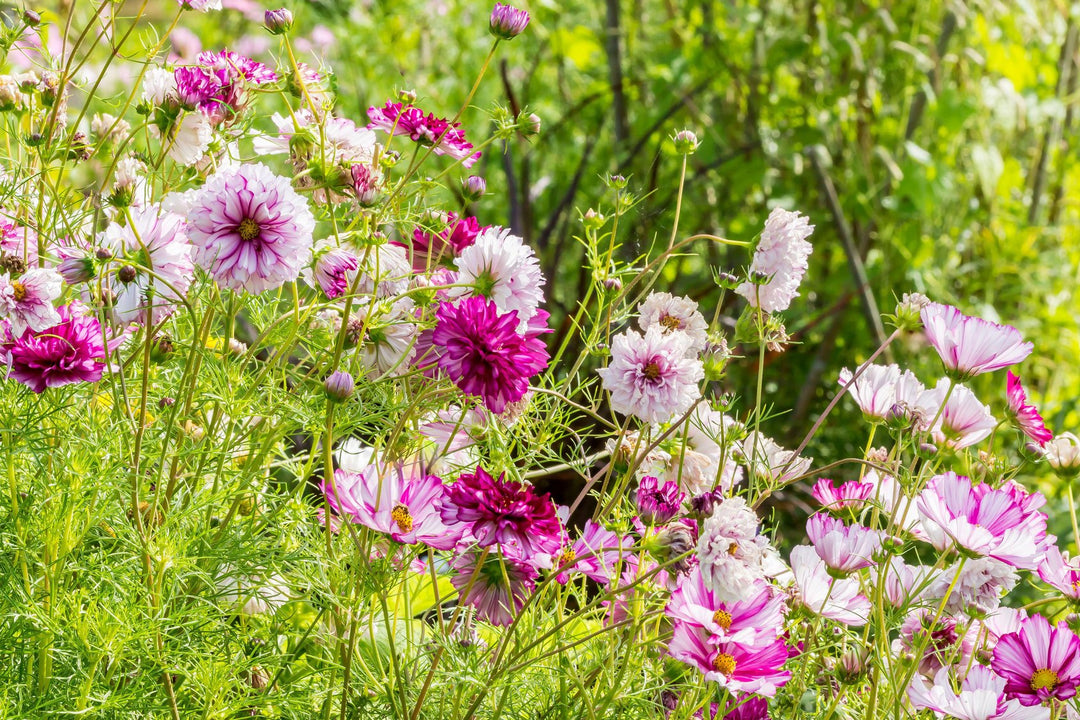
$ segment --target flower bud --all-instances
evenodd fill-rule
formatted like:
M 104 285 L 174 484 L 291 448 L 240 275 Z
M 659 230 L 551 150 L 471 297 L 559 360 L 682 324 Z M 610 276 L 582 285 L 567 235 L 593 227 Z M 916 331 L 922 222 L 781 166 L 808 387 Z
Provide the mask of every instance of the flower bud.
M 151 346 L 151 359 L 155 362 L 160 363 L 169 359 L 169 357 L 175 353 L 175 345 L 169 337 L 162 336 L 155 339 Z
M 682 155 L 689 155 L 694 153 L 698 146 L 699 142 L 695 133 L 685 128 L 674 135 L 673 140 L 676 152 Z
M 333 402 L 345 402 L 354 394 L 355 384 L 353 377 L 348 373 L 341 371 L 336 371 L 327 377 L 324 383 L 324 389 L 328 399 Z
M 175 398 L 168 396 L 163 396 L 158 402 L 158 407 L 163 410 L 175 406 Z
M 718 489 L 697 495 L 690 500 L 690 506 L 692 515 L 699 520 L 703 520 L 711 516 L 716 508 L 723 500 L 723 492 Z
M 492 35 L 501 40 L 510 40 L 519 35 L 526 29 L 530 19 L 529 12 L 511 6 L 496 2 L 490 16 L 489 23 L 489 29 Z
M 364 164 L 356 164 L 350 169 L 353 192 L 359 204 L 365 207 L 370 207 L 377 202 L 381 194 L 379 189 L 380 175 Z
M 51 72 L 46 72 L 42 76 L 38 87 L 42 104 L 46 107 L 52 107 L 60 96 L 61 89 L 59 76 L 55 73 Z
M 273 35 L 282 35 L 288 32 L 291 28 L 293 24 L 293 15 L 288 9 L 284 8 L 273 10 L 266 10 L 264 14 L 264 21 L 266 29 Z
M 462 188 L 463 194 L 466 200 L 470 202 L 476 201 L 486 193 L 486 181 L 483 177 L 477 176 L 470 176 L 463 181 Z
M 749 279 L 751 283 L 758 285 L 763 285 L 769 282 L 770 274 L 760 271 L 754 271 L 750 273 Z
M 397 90 L 397 97 L 400 102 L 406 105 L 413 105 L 416 101 L 418 96 L 415 90 Z
M 1061 478 L 1068 479 L 1075 477 L 1080 471 L 1080 438 L 1069 432 L 1065 432 L 1054 437 L 1046 443 L 1042 451 L 1048 463 Z
M 94 262 L 85 251 L 77 248 L 65 248 L 60 251 L 61 260 L 57 266 L 57 271 L 68 285 L 73 285 L 88 281 L 96 276 L 96 267 Z
M 916 331 L 922 327 L 921 310 L 932 301 L 926 295 L 919 293 L 905 293 L 895 309 L 893 317 L 893 323 L 897 328 L 908 331 Z
M 922 459 L 929 459 L 936 455 L 938 451 L 937 447 L 930 443 L 923 443 L 918 446 L 917 453 Z
M 910 428 L 912 424 L 912 418 L 905 403 L 894 403 L 886 413 L 884 418 L 885 426 L 892 430 L 901 431 Z
M 27 269 L 27 264 L 21 256 L 16 254 L 0 254 L 0 269 L 8 273 L 11 278 L 15 278 L 25 273 Z
M 229 338 L 227 350 L 230 355 L 239 356 L 246 354 L 248 350 L 248 345 L 245 343 L 235 338 Z
M 120 268 L 117 274 L 119 280 L 126 284 L 135 280 L 137 276 L 137 271 L 135 267 L 131 265 L 125 265 Z
M 41 17 L 39 13 L 30 9 L 28 9 L 23 12 L 22 20 L 27 26 L 36 27 L 41 24 Z
M 527 116 L 519 116 L 518 121 L 518 131 L 525 137 L 532 137 L 538 135 L 541 130 L 542 121 L 540 117 L 533 112 Z
M 596 230 L 603 226 L 606 221 L 606 219 L 604 215 L 590 208 L 583 216 L 583 223 L 587 229 Z
M 604 289 L 613 292 L 617 292 L 621 290 L 623 286 L 622 281 L 618 278 L 605 278 L 602 283 Z
M 734 289 L 740 284 L 740 279 L 736 276 L 730 273 L 724 272 L 720 272 L 716 274 L 716 281 L 719 286 L 725 289 Z

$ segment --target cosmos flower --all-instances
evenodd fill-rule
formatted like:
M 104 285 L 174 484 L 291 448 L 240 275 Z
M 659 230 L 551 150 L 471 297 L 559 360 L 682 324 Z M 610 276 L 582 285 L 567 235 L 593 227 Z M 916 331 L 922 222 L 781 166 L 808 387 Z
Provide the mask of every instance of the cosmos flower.
M 1027 396 L 1019 377 L 1008 371 L 1007 376 L 1007 396 L 1009 415 L 1026 436 L 1041 447 L 1045 446 L 1047 442 L 1053 438 L 1053 434 L 1046 428 L 1045 423 L 1038 410 L 1035 406 L 1027 402 Z
M 615 337 L 612 344 L 610 365 L 597 371 L 603 381 L 604 388 L 611 392 L 611 406 L 614 411 L 637 417 L 647 422 L 665 422 L 689 409 L 701 395 L 697 384 L 704 376 L 703 366 L 699 360 L 687 356 L 693 339 L 683 333 L 665 334 L 660 326 L 653 326 L 643 335 L 631 329 Z
M 666 482 L 661 486 L 657 478 L 652 476 L 646 476 L 639 481 L 639 486 L 635 494 L 635 499 L 639 516 L 643 522 L 649 525 L 663 525 L 675 516 L 678 512 L 684 496 L 675 482 Z
M 868 598 L 861 594 L 858 578 L 831 578 L 825 564 L 812 546 L 801 545 L 791 549 L 790 564 L 795 585 L 798 590 L 797 601 L 813 613 L 852 626 L 862 626 L 867 622 L 871 609 L 871 604 Z
M 491 12 L 489 20 L 489 29 L 492 35 L 503 40 L 510 40 L 523 32 L 529 23 L 530 17 L 528 12 L 511 6 L 496 2 Z
M 777 637 L 777 629 L 783 626 L 784 619 L 788 610 L 781 592 L 764 581 L 758 581 L 749 586 L 744 596 L 733 603 L 722 603 L 707 585 L 699 569 L 694 567 L 672 593 L 665 614 L 675 622 L 687 622 L 709 631 L 716 638 L 753 646 L 770 643 Z
M 820 478 L 814 485 L 811 491 L 814 498 L 822 505 L 823 509 L 833 512 L 849 509 L 856 512 L 862 508 L 874 493 L 875 486 L 871 483 L 856 481 L 845 481 L 838 488 L 832 479 Z
M 951 678 L 953 668 L 943 667 L 937 671 L 932 683 L 922 676 L 917 674 L 908 690 L 908 697 L 914 707 L 932 710 L 939 715 L 960 720 L 1050 720 L 1050 709 L 1045 707 L 1025 708 L 1016 700 L 1005 700 L 1003 695 L 1006 681 L 984 665 L 974 664 L 966 672 L 961 683 L 955 684 Z
M 1063 621 L 1054 627 L 1044 617 L 1035 615 L 1023 622 L 1021 631 L 1001 636 L 994 649 L 991 668 L 1006 681 L 1004 690 L 1007 698 L 1018 700 L 1025 707 L 1040 705 L 1051 699 L 1066 701 L 1074 696 L 1080 683 L 1080 640 Z
M 840 520 L 827 514 L 817 513 L 809 518 L 806 525 L 807 535 L 818 555 L 833 574 L 844 575 L 875 564 L 873 557 L 881 548 L 883 533 L 856 524 L 846 525 Z
M 1017 364 L 1029 356 L 1034 348 L 1032 342 L 1025 342 L 1017 329 L 1011 326 L 994 323 L 980 318 L 967 316 L 954 307 L 937 303 L 931 303 L 922 308 L 921 315 L 927 339 L 939 354 L 947 373 L 957 381 Z
M 507 228 L 489 227 L 480 232 L 473 242 L 462 250 L 454 262 L 458 272 L 458 283 L 474 286 L 475 294 L 492 300 L 502 314 L 516 310 L 521 330 L 536 313 L 538 307 L 544 300 L 544 278 L 533 250 L 518 236 L 511 234 Z M 468 292 L 468 288 L 462 288 L 460 292 Z
M 528 595 L 534 588 L 538 572 L 532 565 L 522 560 L 492 552 L 487 553 L 486 557 L 480 552 L 472 551 L 459 554 L 451 565 L 458 573 L 451 578 L 451 582 L 460 594 L 460 601 L 476 609 L 479 618 L 495 625 L 508 626 L 523 606 Z
M 0 346 L 0 356 L 8 366 L 8 378 L 23 383 L 36 393 L 41 393 L 47 388 L 82 382 L 98 382 L 106 369 L 107 351 L 111 353 L 127 338 L 123 334 L 111 337 L 106 344 L 100 322 L 79 302 L 73 302 L 68 305 L 56 308 L 60 319 L 56 325 L 37 333 L 28 330 L 16 338 L 9 333 Z
M 402 467 L 373 462 L 360 473 L 339 469 L 335 470 L 333 483 L 323 480 L 321 487 L 331 508 L 339 515 L 349 517 L 352 521 L 388 535 L 396 541 L 405 544 L 423 543 L 435 549 L 450 550 L 457 544 L 458 535 L 441 520 L 441 510 L 445 487 L 440 478 L 429 475 L 407 475 Z
M 418 144 L 431 147 L 436 155 L 445 155 L 461 161 L 464 168 L 470 168 L 480 157 L 480 151 L 473 152 L 473 145 L 467 141 L 459 123 L 450 124 L 447 120 L 428 114 L 413 106 L 388 101 L 384 107 L 369 107 L 368 114 L 371 122 L 367 127 L 382 130 L 393 135 L 406 136 Z
M 54 270 L 42 268 L 32 268 L 16 278 L 11 277 L 10 273 L 0 274 L 0 316 L 5 317 L 10 327 L 11 335 L 19 337 L 28 329 L 38 332 L 59 323 L 60 317 L 53 305 L 53 301 L 61 295 L 63 284 L 62 276 Z
M 262 164 L 246 164 L 219 170 L 209 178 L 196 195 L 188 215 L 188 235 L 196 249 L 195 263 L 208 271 L 221 286 L 255 294 L 274 289 L 297 278 L 301 268 L 310 261 L 315 221 L 306 200 L 297 194 L 286 179 L 278 176 Z
M 145 323 L 148 315 L 154 325 L 173 313 L 179 301 L 185 296 L 194 278 L 194 267 L 191 257 L 194 248 L 188 241 L 184 219 L 153 205 L 128 210 L 128 224 L 111 223 L 97 238 L 98 246 L 110 252 L 113 271 L 102 280 L 113 294 L 112 316 L 117 323 Z
M 469 297 L 454 303 L 442 302 L 436 312 L 437 322 L 432 339 L 440 368 L 464 393 L 481 397 L 488 409 L 495 413 L 502 413 L 508 404 L 522 399 L 528 389 L 528 379 L 547 367 L 548 355 L 545 345 L 534 335 L 518 334 L 519 321 L 516 312 L 500 313 L 493 302 L 481 297 Z
M 752 693 L 768 697 L 774 696 L 779 688 L 784 686 L 791 677 L 790 673 L 781 669 L 789 657 L 788 649 L 783 640 L 777 638 L 767 645 L 757 646 L 747 646 L 734 642 L 724 641 L 714 644 L 708 631 L 688 623 L 677 623 L 673 629 L 673 635 L 668 645 L 668 654 L 675 659 L 697 668 L 703 673 L 706 680 L 715 681 L 733 693 Z
M 677 297 L 665 292 L 652 292 L 641 304 L 638 309 L 639 314 L 638 323 L 644 333 L 651 327 L 658 324 L 664 333 L 683 332 L 690 336 L 692 341 L 688 349 L 689 354 L 696 354 L 704 348 L 708 340 L 708 324 L 699 310 L 696 302 L 686 297 Z
M 561 548 L 561 525 L 550 496 L 537 494 L 532 486 L 506 478 L 505 472 L 495 479 L 478 465 L 475 472 L 461 475 L 448 489 L 440 511 L 443 522 L 448 526 L 462 525 L 481 548 L 499 544 L 503 554 L 526 559 L 539 553 L 557 553 Z
M 813 248 L 806 239 L 812 234 L 814 228 L 805 216 L 776 207 L 769 215 L 754 254 L 750 269 L 751 275 L 757 274 L 769 278 L 762 284 L 744 282 L 734 291 L 745 298 L 752 307 L 759 307 L 766 312 L 779 312 L 787 309 L 794 298 L 798 296 L 798 288 L 808 267 L 808 258 Z

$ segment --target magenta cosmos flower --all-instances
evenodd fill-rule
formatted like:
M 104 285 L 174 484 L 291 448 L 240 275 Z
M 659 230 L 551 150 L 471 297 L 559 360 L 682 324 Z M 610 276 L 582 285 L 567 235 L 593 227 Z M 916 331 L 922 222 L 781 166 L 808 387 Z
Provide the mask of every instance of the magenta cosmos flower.
M 8 377 L 24 384 L 36 393 L 41 393 L 48 387 L 56 387 L 79 382 L 98 382 L 106 368 L 107 351 L 112 352 L 126 339 L 126 335 L 112 337 L 106 346 L 100 322 L 83 306 L 77 302 L 57 308 L 60 319 L 59 323 L 40 332 L 27 331 L 17 338 L 9 334 L 0 347 L 3 359 L 9 367 Z
M 463 525 L 481 548 L 499 544 L 504 553 L 517 557 L 529 558 L 540 553 L 554 554 L 561 550 L 562 528 L 549 494 L 538 495 L 532 486 L 506 479 L 504 472 L 496 480 L 479 466 L 474 474 L 463 474 L 449 487 L 441 509 L 442 520 L 448 526 Z
M 882 533 L 856 524 L 846 525 L 840 520 L 826 514 L 817 513 L 809 518 L 806 525 L 808 537 L 813 544 L 815 551 L 832 573 L 843 576 L 855 571 L 875 564 L 873 557 L 881 548 L 882 540 Z
M 1080 683 L 1080 639 L 1062 622 L 1053 627 L 1043 616 L 1036 615 L 1024 621 L 1020 631 L 1001 636 L 994 650 L 991 666 L 994 671 L 1006 680 L 1005 695 L 1011 699 L 1017 699 L 1022 705 L 1030 707 L 1044 703 L 1051 699 L 1066 701 L 1074 696 Z
M 661 486 L 657 478 L 653 476 L 645 476 L 640 481 L 635 496 L 639 517 L 646 523 L 650 525 L 663 525 L 674 517 L 678 512 L 684 498 L 684 493 L 680 491 L 677 483 L 668 481 Z
M 458 572 L 450 581 L 460 594 L 461 602 L 476 608 L 479 618 L 495 625 L 504 626 L 512 624 L 514 616 L 523 606 L 528 595 L 534 588 L 538 573 L 532 565 L 522 560 L 493 553 L 474 552 L 461 553 L 451 566 Z
M 668 645 L 668 653 L 675 659 L 699 669 L 707 680 L 715 681 L 733 693 L 750 693 L 771 697 L 790 680 L 790 673 L 781 669 L 789 657 L 788 649 L 781 638 L 760 646 L 748 646 L 729 641 L 712 642 L 712 637 L 708 631 L 689 623 L 678 623 L 674 626 L 672 638 Z
M 465 134 L 460 128 L 460 123 L 450 124 L 447 120 L 428 114 L 413 106 L 388 101 L 383 108 L 371 107 L 367 111 L 371 122 L 367 128 L 380 129 L 392 135 L 408 136 L 411 140 L 421 145 L 433 147 L 433 152 L 438 155 L 446 155 L 461 161 L 465 169 L 470 167 L 480 158 L 480 151 L 472 152 L 474 146 L 466 140 Z
M 412 244 L 412 260 L 413 268 L 418 271 L 428 271 L 439 260 L 458 255 L 467 248 L 473 245 L 483 231 L 488 230 L 490 226 L 480 226 L 476 217 L 460 217 L 450 212 L 446 221 L 446 227 L 437 232 L 418 227 L 414 229 Z
M 333 484 L 323 480 L 322 489 L 331 508 L 340 515 L 351 517 L 354 522 L 391 536 L 395 541 L 405 544 L 423 543 L 436 549 L 449 550 L 455 546 L 458 538 L 442 521 L 440 512 L 445 488 L 440 478 L 428 475 L 406 478 L 401 468 L 372 464 L 359 473 L 339 469 L 335 471 Z
M 970 479 L 950 471 L 933 477 L 918 498 L 917 503 L 923 535 L 937 550 L 945 550 L 953 546 L 972 555 L 991 557 L 1017 567 L 1033 569 L 1040 559 L 1039 545 L 1045 538 L 1045 523 L 1032 523 L 1041 513 L 1023 506 L 1014 493 L 1006 489 L 995 490 L 985 483 L 973 486 Z
M 962 682 L 954 682 L 952 677 L 953 669 L 949 667 L 938 669 L 932 684 L 920 675 L 915 676 L 908 690 L 908 697 L 914 707 L 931 709 L 939 716 L 969 720 L 1049 720 L 1051 711 L 1047 708 L 1026 709 L 1018 701 L 1004 699 L 1005 680 L 985 666 L 975 664 L 965 671 Z
M 549 356 L 546 347 L 534 331 L 528 330 L 524 335 L 518 332 L 519 319 L 516 312 L 500 313 L 493 302 L 481 297 L 469 297 L 456 303 L 442 302 L 436 312 L 437 322 L 431 341 L 438 356 L 438 367 L 465 393 L 481 397 L 486 407 L 494 413 L 502 413 L 508 404 L 522 399 L 528 390 L 528 379 L 546 368 Z
M 1007 395 L 1009 414 L 1017 425 L 1026 436 L 1041 447 L 1053 438 L 1053 434 L 1047 429 L 1043 419 L 1035 406 L 1028 403 L 1026 393 L 1018 376 L 1008 370 L 1007 376 Z
M 557 570 L 556 580 L 561 584 L 565 584 L 572 574 L 579 573 L 603 585 L 608 585 L 617 572 L 628 560 L 633 544 L 629 536 L 623 537 L 589 519 L 586 523 L 578 539 L 571 544 L 566 536 L 563 541 L 564 547 L 558 555 L 539 554 L 533 564 L 540 568 Z
M 745 645 L 754 646 L 770 644 L 777 636 L 777 629 L 781 628 L 788 609 L 780 592 L 763 580 L 756 581 L 747 587 L 742 598 L 732 603 L 722 602 L 706 583 L 704 577 L 698 568 L 694 568 L 673 592 L 665 612 L 673 622 L 686 622 L 709 631 L 717 639 L 725 639 Z
M 603 382 L 603 387 L 611 392 L 611 407 L 616 412 L 637 417 L 647 422 L 667 422 L 677 414 L 686 412 L 700 396 L 698 384 L 704 376 L 703 363 L 695 357 L 688 357 L 688 352 L 694 340 L 686 333 L 665 333 L 661 326 L 653 325 L 643 335 L 631 329 L 615 338 L 612 344 L 610 365 L 596 370 Z
M 188 236 L 196 248 L 195 262 L 208 271 L 222 287 L 258 294 L 296 279 L 301 269 L 311 258 L 312 238 L 315 222 L 306 200 L 296 194 L 287 179 L 277 176 L 262 164 L 245 164 L 236 167 L 224 168 L 212 175 L 197 193 L 188 215 Z
M 845 481 L 838 488 L 832 479 L 822 478 L 816 482 L 811 491 L 814 498 L 822 505 L 825 510 L 836 512 L 846 509 L 856 511 L 862 508 L 874 492 L 875 487 L 872 483 L 855 481 Z
M 1016 328 L 965 315 L 954 307 L 937 303 L 930 303 L 921 309 L 921 317 L 927 339 L 937 351 L 948 374 L 957 380 L 962 380 L 984 373 L 1004 368 L 1019 363 L 1030 355 L 1033 349 L 1032 342 L 1025 342 Z
M 232 51 L 224 50 L 218 52 L 201 52 L 197 58 L 197 65 L 181 67 L 174 72 L 177 95 L 182 104 L 189 109 L 198 110 L 215 124 L 232 121 L 243 111 L 248 101 L 248 87 L 274 82 L 277 78 L 276 73 L 265 65 Z

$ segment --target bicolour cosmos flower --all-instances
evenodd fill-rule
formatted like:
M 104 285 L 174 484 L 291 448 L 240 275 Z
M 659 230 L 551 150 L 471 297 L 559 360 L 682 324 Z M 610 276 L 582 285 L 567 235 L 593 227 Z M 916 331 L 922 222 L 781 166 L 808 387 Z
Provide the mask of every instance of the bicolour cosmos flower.
M 359 266 L 359 260 L 351 250 L 342 247 L 326 246 L 321 247 L 317 245 L 316 250 L 317 255 L 312 271 L 304 270 L 302 274 L 304 278 L 309 284 L 319 287 L 330 300 L 340 297 L 348 291 L 354 280 Z
M 255 294 L 274 289 L 297 278 L 301 269 L 311 258 L 315 222 L 306 200 L 295 192 L 287 179 L 276 175 L 265 166 L 258 163 L 222 168 L 209 177 L 203 187 L 198 190 L 188 214 L 188 235 L 196 249 L 195 263 L 209 272 L 220 286 Z
M 502 413 L 508 404 L 522 399 L 528 390 L 528 379 L 546 368 L 549 357 L 544 343 L 531 330 L 523 335 L 518 332 L 519 320 L 516 312 L 500 313 L 494 302 L 482 297 L 468 297 L 454 303 L 442 302 L 436 312 L 437 321 L 432 340 L 439 368 L 465 393 L 482 398 L 486 407 L 494 413 Z
M 840 520 L 824 513 L 816 513 L 809 518 L 806 525 L 807 535 L 819 557 L 834 574 L 844 575 L 875 564 L 873 557 L 881 548 L 882 540 L 882 532 L 856 524 L 846 525 Z
M 760 274 L 768 278 L 763 284 L 744 282 L 734 291 L 746 299 L 752 307 L 758 307 L 767 312 L 779 312 L 787 309 L 794 298 L 798 296 L 798 288 L 808 267 L 808 258 L 812 251 L 812 245 L 806 240 L 812 233 L 815 227 L 808 223 L 808 217 L 776 207 L 769 215 L 753 257 L 750 269 L 751 274 Z
M 758 531 L 759 519 L 743 498 L 733 497 L 724 500 L 714 506 L 712 514 L 701 523 L 698 539 L 697 553 L 698 565 L 705 582 L 718 601 L 728 603 L 738 602 L 755 583 L 765 577 L 764 562 L 770 549 L 767 541 Z
M 1045 423 L 1038 410 L 1034 405 L 1027 402 L 1027 396 L 1019 377 L 1008 370 L 1007 375 L 1007 397 L 1009 414 L 1016 424 L 1027 437 L 1041 447 L 1053 438 L 1053 434 L 1047 429 Z
M 571 543 L 565 537 L 562 551 L 557 554 L 538 554 L 534 563 L 537 567 L 555 570 L 558 583 L 565 584 L 573 573 L 580 573 L 606 587 L 617 576 L 619 571 L 630 561 L 633 544 L 629 536 L 623 537 L 590 519 L 586 523 L 578 539 Z
M 512 234 L 508 229 L 500 227 L 489 227 L 480 232 L 473 242 L 462 250 L 454 262 L 458 272 L 458 283 L 473 286 L 475 294 L 492 300 L 501 313 L 516 311 L 520 325 L 518 329 L 522 330 L 536 313 L 539 306 L 544 301 L 544 279 L 539 263 L 531 247 L 525 245 L 521 237 Z M 468 292 L 468 288 L 462 288 L 461 292 Z
M 658 325 L 664 333 L 683 332 L 690 336 L 693 341 L 687 351 L 695 355 L 704 348 L 708 340 L 708 324 L 699 310 L 696 302 L 686 296 L 677 296 L 664 292 L 652 292 L 639 306 L 638 324 L 643 332 L 647 332 L 653 325 Z
M 459 123 L 450 124 L 447 120 L 437 117 L 430 113 L 426 115 L 420 109 L 410 105 L 388 101 L 384 107 L 369 107 L 368 114 L 371 121 L 369 128 L 382 130 L 392 135 L 406 136 L 418 144 L 433 147 L 433 152 L 438 155 L 445 155 L 461 161 L 464 168 L 470 168 L 480 157 L 480 151 L 473 152 L 473 145 L 467 141 Z
M 963 380 L 980 374 L 997 370 L 1019 363 L 1029 356 L 1033 349 L 1033 343 L 1024 341 L 1020 333 L 1016 328 L 965 315 L 955 307 L 936 303 L 930 303 L 923 307 L 920 314 L 928 341 L 937 351 L 948 374 L 956 380 Z
M 1017 700 L 1006 700 L 1004 696 L 1005 679 L 995 674 L 990 668 L 978 664 L 974 664 L 966 669 L 962 682 L 954 684 L 952 677 L 953 667 L 943 667 L 936 672 L 932 683 L 922 675 L 916 675 L 908 690 L 908 697 L 914 707 L 933 710 L 940 717 L 954 718 L 958 720 L 1050 720 L 1050 709 L 1045 707 L 1025 708 Z
M 862 626 L 867 622 L 871 609 L 871 604 L 868 598 L 860 593 L 858 578 L 831 578 L 828 569 L 812 546 L 801 545 L 791 549 L 790 564 L 797 591 L 796 600 L 813 613 L 852 626 Z
M 528 594 L 533 590 L 539 572 L 529 563 L 511 556 L 490 552 L 485 555 L 477 550 L 459 554 L 451 565 L 458 573 L 450 580 L 460 595 L 460 601 L 476 609 L 479 618 L 495 625 L 505 626 L 510 624 L 524 604 Z
M 111 310 L 114 320 L 123 324 L 134 322 L 145 324 L 147 317 L 156 324 L 173 313 L 178 303 L 186 294 L 194 278 L 193 247 L 188 241 L 184 219 L 153 205 L 129 209 L 129 220 L 126 224 L 112 223 L 97 237 L 98 246 L 110 252 L 114 270 L 103 281 L 116 297 Z
M 748 646 L 729 641 L 712 642 L 712 636 L 708 631 L 690 623 L 676 623 L 673 629 L 673 635 L 668 644 L 668 652 L 673 658 L 696 668 L 702 672 L 706 680 L 715 681 L 733 693 L 750 693 L 771 697 L 790 680 L 791 674 L 781 669 L 789 657 L 789 651 L 783 640 L 778 638 L 767 644 L 759 646 Z
M 451 527 L 462 526 L 467 541 L 471 536 L 481 548 L 499 544 L 503 554 L 527 559 L 539 553 L 555 554 L 561 550 L 562 527 L 556 513 L 554 504 L 548 494 L 538 495 L 531 485 L 507 479 L 504 472 L 496 479 L 478 466 L 475 472 L 461 475 L 453 484 L 449 485 L 440 511 L 443 522 Z
M 10 331 L 13 336 L 20 336 L 28 329 L 38 332 L 54 325 L 61 320 L 52 302 L 61 296 L 63 284 L 62 276 L 54 270 L 43 268 L 32 268 L 16 278 L 7 273 L 0 275 L 0 317 L 5 318 L 10 326 Z
M 995 672 L 1006 680 L 1004 691 L 1008 698 L 1017 700 L 1026 707 L 1040 705 L 1051 699 L 1066 701 L 1075 696 L 1080 682 L 1080 640 L 1063 621 L 1054 627 L 1043 616 L 1036 615 L 1024 621 L 1020 631 L 1000 636 L 994 650 L 991 666 Z
M 1035 511 L 1027 511 L 1008 489 L 993 490 L 985 483 L 974 486 L 969 478 L 948 471 L 931 479 L 918 498 L 917 503 L 923 535 L 937 550 L 945 550 L 955 545 L 959 549 L 975 556 L 989 556 L 1018 567 L 1033 569 L 1040 559 L 1039 545 L 1045 537 L 1045 523 L 1040 531 L 1030 525 L 1030 517 Z
M 688 410 L 700 396 L 698 384 L 705 375 L 701 360 L 687 356 L 694 340 L 685 333 L 665 334 L 661 326 L 652 326 L 643 335 L 631 329 L 615 337 L 612 343 L 610 365 L 596 370 L 603 382 L 603 387 L 611 392 L 611 406 L 614 411 L 639 418 L 647 422 L 665 422 Z
M 337 469 L 332 483 L 324 480 L 321 486 L 330 506 L 337 514 L 351 518 L 355 522 L 388 535 L 396 541 L 405 544 L 423 543 L 433 548 L 445 550 L 451 549 L 457 544 L 458 536 L 444 524 L 440 514 L 445 488 L 440 478 L 428 475 L 407 476 L 401 467 L 373 462 L 360 473 Z
M 860 510 L 874 493 L 875 485 L 867 482 L 853 481 L 845 481 L 838 488 L 832 479 L 820 478 L 814 485 L 811 491 L 814 498 L 821 504 L 823 509 L 833 512 L 838 512 L 845 509 L 856 511 Z
M 1043 559 L 1038 568 L 1038 574 L 1041 579 L 1055 588 L 1067 597 L 1076 600 L 1080 600 L 1080 558 L 1066 556 L 1056 545 L 1051 544 L 1047 548 Z
M 9 367 L 7 378 L 23 383 L 37 394 L 49 387 L 56 387 L 79 382 L 98 382 L 106 369 L 107 351 L 112 352 L 126 339 L 126 335 L 113 336 L 106 345 L 100 323 L 87 308 L 76 301 L 56 309 L 60 318 L 57 324 L 40 332 L 27 330 L 17 338 L 9 333 L 0 345 L 0 357 Z
M 716 638 L 753 646 L 770 643 L 774 640 L 788 610 L 781 592 L 765 581 L 756 581 L 746 589 L 744 597 L 730 603 L 721 602 L 705 582 L 699 568 L 693 568 L 672 593 L 665 612 L 672 621 L 690 623 L 708 631 Z
M 942 379 L 930 393 L 941 408 L 933 434 L 935 441 L 957 450 L 976 444 L 989 437 L 997 425 L 997 421 L 993 416 L 989 408 L 981 403 L 971 390 L 962 385 L 954 385 L 950 394 L 947 389 L 949 381 Z M 948 396 L 942 408 L 939 402 L 944 398 L 947 392 Z

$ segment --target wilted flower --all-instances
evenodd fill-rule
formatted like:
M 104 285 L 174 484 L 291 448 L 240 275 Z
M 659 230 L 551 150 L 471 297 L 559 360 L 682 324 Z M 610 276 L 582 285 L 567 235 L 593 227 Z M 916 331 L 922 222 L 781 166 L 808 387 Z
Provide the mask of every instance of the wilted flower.
M 479 618 L 495 625 L 505 626 L 511 623 L 524 604 L 527 594 L 533 590 L 538 573 L 530 563 L 513 557 L 490 553 L 485 556 L 479 552 L 474 551 L 460 554 L 453 563 L 453 568 L 459 573 L 451 578 L 451 582 L 460 594 L 460 601 L 476 609 Z

